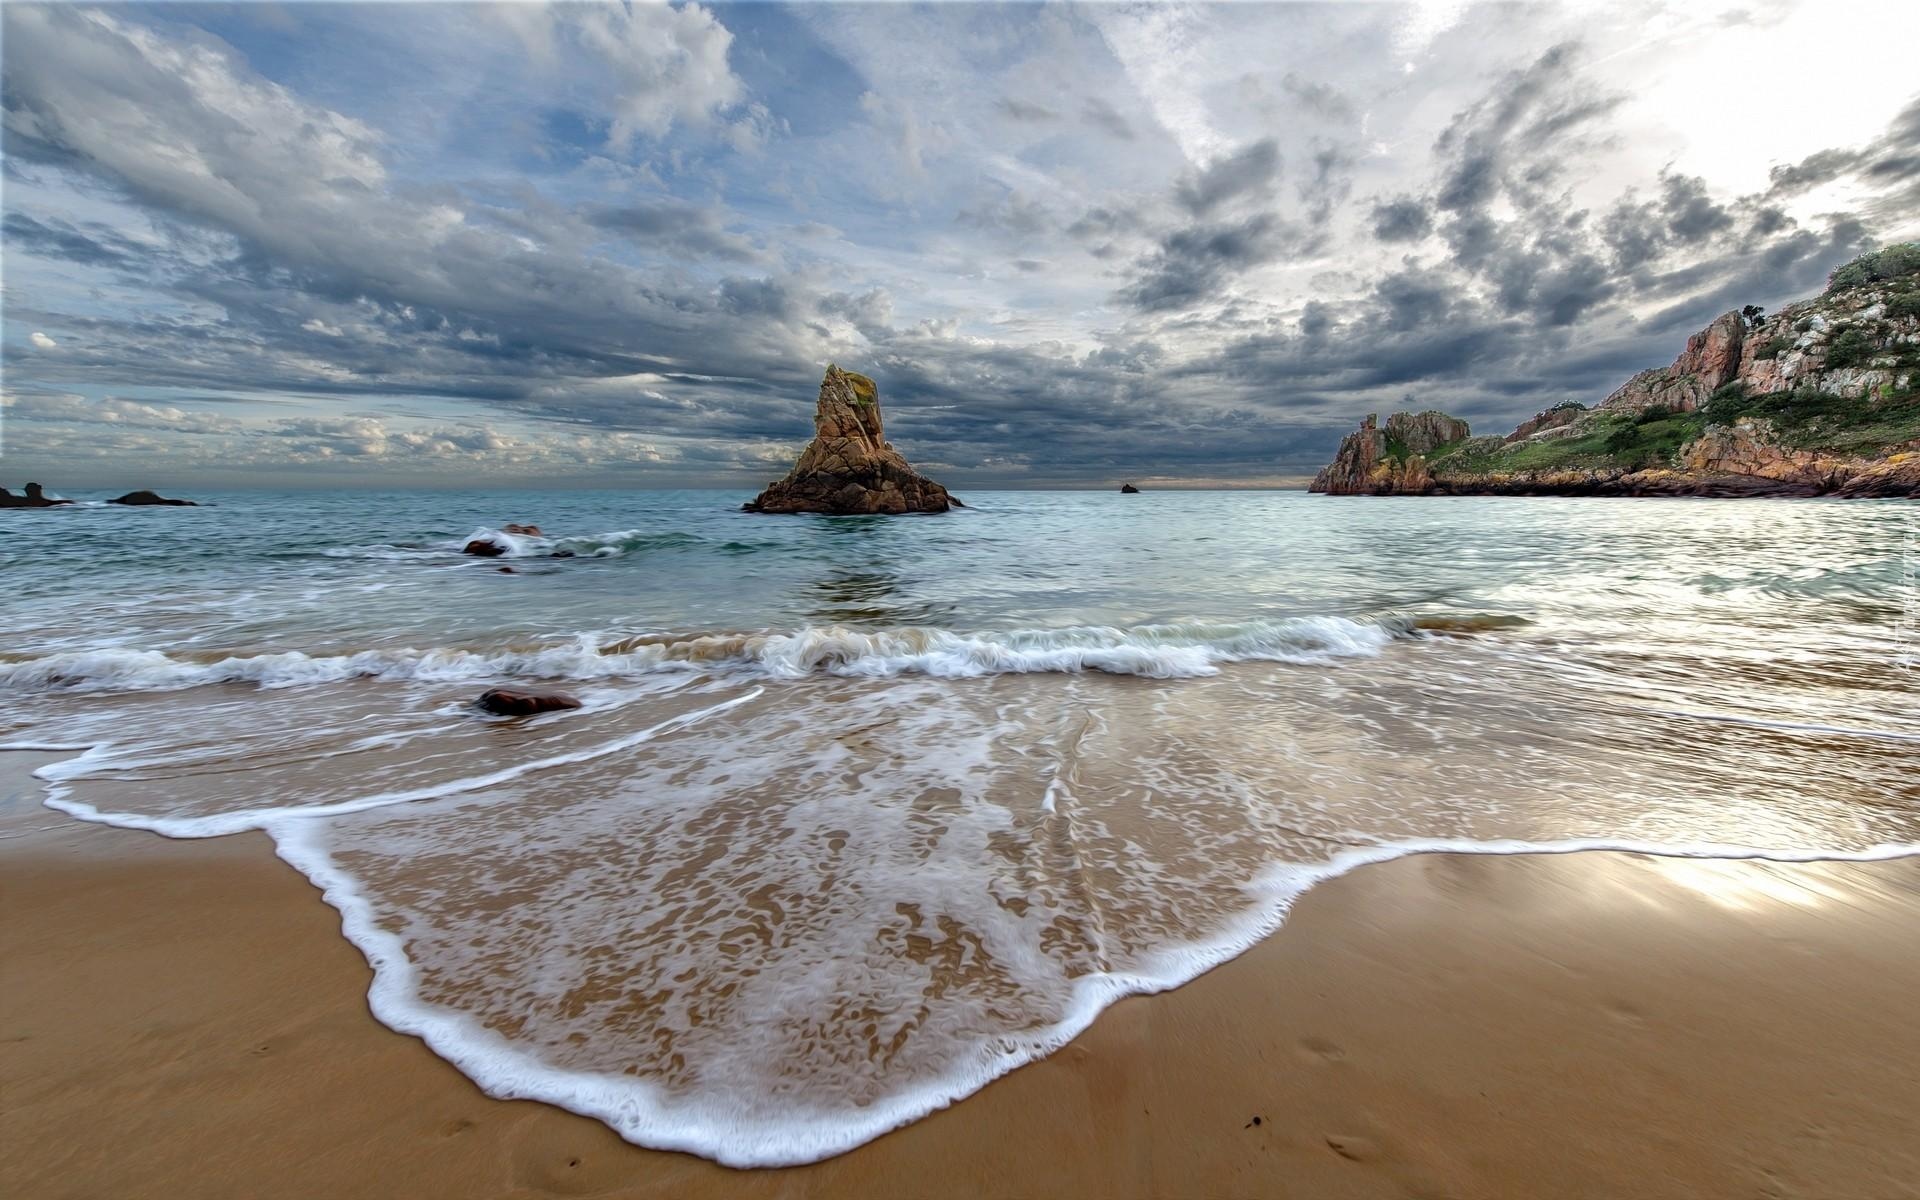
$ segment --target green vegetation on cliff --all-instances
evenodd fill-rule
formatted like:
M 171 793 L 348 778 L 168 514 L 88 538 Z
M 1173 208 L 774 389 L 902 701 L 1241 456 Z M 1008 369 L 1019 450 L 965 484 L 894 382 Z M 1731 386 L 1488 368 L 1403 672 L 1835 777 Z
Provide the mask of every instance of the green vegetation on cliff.
M 1867 284 L 1895 280 L 1920 273 L 1920 241 L 1893 245 L 1859 256 L 1836 270 L 1829 276 L 1828 294 L 1844 289 Z

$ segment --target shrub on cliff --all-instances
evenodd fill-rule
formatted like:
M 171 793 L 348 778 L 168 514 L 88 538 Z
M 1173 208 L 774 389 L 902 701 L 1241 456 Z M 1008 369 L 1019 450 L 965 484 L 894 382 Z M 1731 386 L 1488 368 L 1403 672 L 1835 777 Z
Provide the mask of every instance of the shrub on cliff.
M 1825 365 L 1830 368 L 1846 368 L 1864 365 L 1871 360 L 1877 349 L 1875 342 L 1865 333 L 1859 329 L 1849 328 L 1840 333 L 1829 346 Z
M 1828 292 L 1869 283 L 1874 283 L 1920 273 L 1920 243 L 1909 242 L 1895 245 L 1862 255 L 1835 270 L 1829 277 Z

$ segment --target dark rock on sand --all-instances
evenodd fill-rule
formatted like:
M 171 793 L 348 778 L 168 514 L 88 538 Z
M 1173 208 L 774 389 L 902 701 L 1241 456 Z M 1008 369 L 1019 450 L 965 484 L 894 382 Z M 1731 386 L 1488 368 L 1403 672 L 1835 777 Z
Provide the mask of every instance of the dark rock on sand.
M 107 502 L 118 505 L 143 506 L 197 506 L 197 502 L 183 499 L 163 497 L 149 490 L 138 490 L 113 499 Z
M 499 715 L 522 716 L 551 711 L 577 709 L 583 706 L 578 699 L 564 693 L 537 690 L 495 688 L 485 692 L 478 698 L 477 705 L 484 710 Z
M 885 439 L 876 384 L 870 379 L 829 365 L 821 386 L 815 414 L 815 436 L 785 479 L 773 483 L 753 501 L 744 506 L 745 511 L 766 513 L 897 514 L 912 512 L 943 512 L 960 504 L 941 485 L 918 474 Z
M 17 496 L 4 488 L 0 488 L 0 508 L 41 508 L 71 505 L 71 501 L 63 499 L 50 499 L 44 496 L 42 485 L 31 481 L 25 485 L 23 496 Z
M 1130 483 L 1123 483 L 1120 489 L 1121 494 L 1139 494 L 1140 490 Z

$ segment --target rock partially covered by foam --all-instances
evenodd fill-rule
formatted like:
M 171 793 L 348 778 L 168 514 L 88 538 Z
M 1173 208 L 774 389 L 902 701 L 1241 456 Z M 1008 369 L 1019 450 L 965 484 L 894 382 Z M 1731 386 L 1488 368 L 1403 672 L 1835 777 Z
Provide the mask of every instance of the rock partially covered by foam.
M 885 439 L 876 385 L 871 379 L 829 365 L 821 386 L 815 416 L 815 435 L 790 472 L 745 506 L 745 511 L 766 513 L 895 514 L 914 512 L 944 512 L 960 503 L 941 485 L 918 474 Z
M 196 502 L 190 500 L 163 497 L 150 490 L 138 490 L 113 499 L 107 502 L 118 505 L 141 506 L 197 506 Z
M 582 708 L 582 701 L 565 693 L 524 689 L 495 688 L 485 692 L 478 698 L 477 705 L 487 712 L 509 716 L 525 716 L 545 712 Z
M 475 538 L 468 541 L 463 548 L 461 553 L 483 557 L 497 557 L 507 553 L 507 547 L 489 538 Z

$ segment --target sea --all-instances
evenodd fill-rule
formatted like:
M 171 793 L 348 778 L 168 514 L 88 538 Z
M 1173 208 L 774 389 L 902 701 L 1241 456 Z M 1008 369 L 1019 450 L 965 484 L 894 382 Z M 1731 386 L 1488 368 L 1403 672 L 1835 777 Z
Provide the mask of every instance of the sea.
M 1117 998 L 1176 987 L 1272 934 L 1305 889 L 1359 865 L 1434 850 L 1499 854 L 1604 848 L 1679 856 L 1874 859 L 1920 853 L 1920 514 L 1903 501 L 1322 497 L 1287 491 L 961 492 L 969 507 L 942 515 L 840 518 L 743 514 L 744 491 L 207 492 L 207 507 L 0 511 L 0 744 L 73 752 L 43 772 L 49 805 L 78 819 L 192 839 L 261 829 L 339 912 L 343 932 L 373 964 L 372 1013 L 422 1040 L 492 1095 L 542 1100 L 600 1119 L 631 1141 L 744 1166 L 813 1162 L 916 1119 L 1065 1044 Z M 562 688 L 583 707 L 524 719 L 489 716 L 473 703 L 490 686 Z M 505 548 L 495 559 L 460 552 L 475 537 Z

